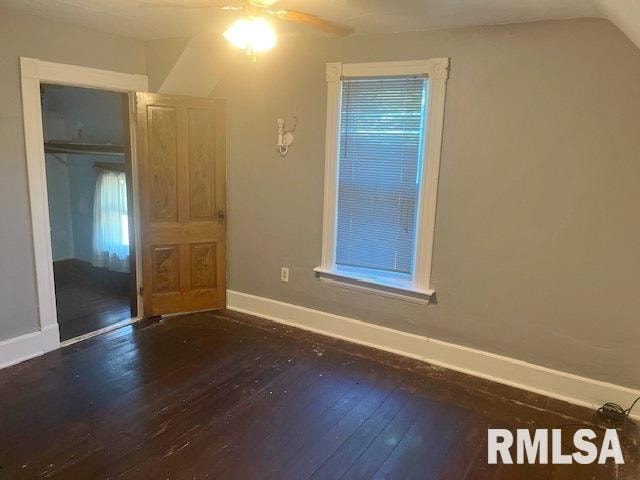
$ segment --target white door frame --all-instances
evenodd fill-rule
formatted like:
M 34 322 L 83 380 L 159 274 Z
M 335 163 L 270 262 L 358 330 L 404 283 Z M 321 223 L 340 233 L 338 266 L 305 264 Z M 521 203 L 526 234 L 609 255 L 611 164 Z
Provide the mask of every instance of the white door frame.
M 132 164 L 133 209 L 136 241 L 136 278 L 139 287 L 142 278 L 139 230 L 139 209 L 137 191 L 137 171 L 135 158 L 134 103 L 133 91 L 148 91 L 148 80 L 146 75 L 130 74 L 44 61 L 32 58 L 20 57 L 25 146 L 30 202 L 33 248 L 35 263 L 37 298 L 40 329 L 42 336 L 42 347 L 45 352 L 60 348 L 60 341 L 56 305 L 46 177 L 44 143 L 40 87 L 41 83 L 48 83 L 100 89 L 129 93 Z M 138 318 L 143 314 L 141 297 L 137 294 Z

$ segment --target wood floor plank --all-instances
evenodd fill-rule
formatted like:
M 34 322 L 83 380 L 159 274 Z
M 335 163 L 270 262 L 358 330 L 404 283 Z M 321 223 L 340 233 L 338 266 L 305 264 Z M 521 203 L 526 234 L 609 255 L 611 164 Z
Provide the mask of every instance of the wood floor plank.
M 319 435 L 314 440 L 313 444 L 306 448 L 299 448 L 289 459 L 282 469 L 289 478 L 308 478 L 330 457 L 366 422 L 374 416 L 379 414 L 382 407 L 393 399 L 396 392 L 394 384 L 394 390 L 379 390 L 375 392 L 371 392 L 364 400 L 341 419 L 323 435 Z
M 138 428 L 122 430 L 127 433 L 117 443 L 113 443 L 107 448 L 92 452 L 82 464 L 67 465 L 64 473 L 72 478 L 89 478 L 104 468 L 118 471 L 130 464 L 139 462 L 150 448 L 162 448 L 171 443 L 170 447 L 184 434 L 200 426 L 203 410 L 207 410 L 212 416 L 227 409 L 240 400 L 241 396 L 278 372 L 276 368 L 278 358 L 276 353 L 269 355 L 261 355 L 242 360 L 239 365 L 235 365 L 217 379 L 203 382 L 196 388 L 190 389 L 186 395 L 171 398 L 167 406 L 164 406 Z M 100 464 L 99 459 L 103 459 L 106 464 Z M 159 437 L 158 432 L 166 433 Z
M 233 478 L 239 469 L 243 471 L 249 476 L 259 476 L 266 477 L 273 474 L 284 460 L 285 451 L 296 447 L 301 443 L 303 434 L 309 432 L 312 427 L 326 417 L 331 418 L 331 414 L 337 411 L 347 409 L 364 394 L 364 387 L 361 387 L 361 382 L 368 378 L 373 379 L 373 372 L 361 372 L 361 376 L 336 376 L 331 383 L 326 384 L 327 388 L 308 395 L 299 404 L 300 409 L 298 414 L 289 416 L 273 426 L 273 430 L 264 437 L 256 437 L 257 442 L 253 443 L 250 449 L 234 445 L 236 451 L 228 450 L 232 454 L 240 450 L 251 453 L 251 461 L 248 467 L 242 461 L 244 456 L 235 454 L 229 457 L 230 465 L 225 471 L 219 474 L 223 478 Z M 211 472 L 217 474 L 218 468 Z
M 488 422 L 482 417 L 468 412 L 455 440 L 450 447 L 447 453 L 447 461 L 440 468 L 438 472 L 434 477 L 440 480 L 464 480 L 470 471 L 474 461 L 482 452 L 486 450 L 486 444 L 487 430 L 489 426 Z
M 408 400 L 405 391 L 397 390 L 381 405 L 378 410 L 354 431 L 352 435 L 345 439 L 324 462 L 318 462 L 318 466 L 309 478 L 313 479 L 341 478 L 367 448 L 370 444 L 393 419 L 405 405 Z
M 241 362 L 244 357 L 251 354 L 253 349 L 241 349 L 235 354 L 226 351 L 228 355 L 217 360 L 215 354 L 211 354 L 211 366 L 203 370 L 184 366 L 176 370 L 169 375 L 130 392 L 108 408 L 96 410 L 87 415 L 78 416 L 74 421 L 62 424 L 50 431 L 41 431 L 38 437 L 29 443 L 39 454 L 34 458 L 34 454 L 18 445 L 0 455 L 0 463 L 5 458 L 21 460 L 22 456 L 25 463 L 43 463 L 48 465 L 53 460 L 62 462 L 72 458 L 80 462 L 91 453 L 97 451 L 112 454 L 112 449 L 119 445 L 120 435 L 125 434 L 131 429 L 136 429 L 136 420 L 143 418 L 157 418 L 159 412 L 163 412 L 175 403 L 175 397 L 184 398 L 199 391 L 202 386 L 207 386 L 224 370 Z M 65 442 L 55 442 L 60 438 L 64 438 Z
M 249 479 L 430 479 L 449 480 L 580 479 L 638 479 L 637 431 L 624 438 L 625 465 L 583 466 L 520 466 L 487 464 L 487 428 L 551 428 L 569 424 L 589 426 L 590 413 L 584 409 L 440 369 L 415 361 L 283 326 L 248 316 L 225 311 L 187 315 L 126 328 L 0 371 L 0 479 L 56 478 L 61 479 L 192 479 L 196 478 Z
M 385 429 L 376 436 L 366 449 L 356 460 L 341 478 L 346 479 L 355 479 L 372 478 L 381 467 L 393 453 L 421 413 L 416 400 L 410 399 L 399 414 L 387 425 Z
M 398 446 L 392 455 L 378 472 L 374 478 L 379 479 L 402 478 L 408 480 L 430 478 L 435 478 L 438 472 L 446 462 L 449 450 L 466 420 L 464 413 L 457 411 L 456 406 L 442 406 L 431 408 L 432 417 L 422 416 L 411 431 Z
M 131 285 L 132 279 L 130 274 L 110 271 L 105 268 L 95 268 L 90 263 L 74 259 L 54 262 L 53 266 L 55 282 L 57 313 L 60 335 L 63 341 L 83 335 L 131 318 L 132 314 L 131 303 Z
M 206 336 L 200 335 L 194 338 L 188 333 L 184 335 L 164 336 L 160 335 L 147 341 L 148 352 L 166 352 L 152 362 L 146 362 L 134 344 L 103 361 L 95 362 L 88 360 L 72 363 L 73 368 L 62 368 L 53 373 L 46 383 L 49 387 L 35 388 L 31 391 L 19 390 L 22 396 L 20 405 L 13 408 L 13 418 L 0 419 L 0 434 L 12 445 L 18 444 L 36 431 L 34 425 L 40 429 L 53 428 L 57 425 L 71 422 L 95 410 L 106 408 L 113 402 L 117 401 L 129 391 L 138 389 L 154 379 L 166 375 L 174 367 L 184 361 L 191 361 L 201 355 L 198 351 L 208 341 Z M 70 402 L 75 405 L 74 409 L 63 408 Z M 223 344 L 214 339 L 215 343 L 220 349 Z M 227 343 L 230 349 L 232 340 L 228 338 Z M 47 401 L 42 405 L 43 398 Z

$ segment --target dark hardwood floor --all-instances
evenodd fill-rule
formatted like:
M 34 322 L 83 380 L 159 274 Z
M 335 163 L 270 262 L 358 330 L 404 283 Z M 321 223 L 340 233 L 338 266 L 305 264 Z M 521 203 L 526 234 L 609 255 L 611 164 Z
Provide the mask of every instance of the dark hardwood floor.
M 561 428 L 569 433 L 592 420 L 588 410 L 412 360 L 226 311 L 177 316 L 160 322 L 125 327 L 0 371 L 0 477 L 9 479 L 38 478 L 91 479 L 199 479 L 204 478 L 245 479 L 505 479 L 639 479 L 635 430 L 625 441 L 625 466 L 492 466 L 486 464 L 486 428 Z
M 102 268 L 96 268 L 87 263 L 76 259 L 54 262 L 54 272 L 57 309 L 61 340 L 66 340 L 83 335 L 131 318 L 131 297 L 130 274 L 115 272 Z

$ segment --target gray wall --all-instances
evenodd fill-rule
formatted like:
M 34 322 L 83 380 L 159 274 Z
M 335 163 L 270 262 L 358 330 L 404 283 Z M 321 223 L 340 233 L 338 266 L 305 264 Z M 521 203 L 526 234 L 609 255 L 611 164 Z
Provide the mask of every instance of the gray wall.
M 603 20 L 578 20 L 423 33 L 299 41 L 281 40 L 277 48 L 254 63 L 239 54 L 212 95 L 228 99 L 229 165 L 229 283 L 231 289 L 331 312 L 394 328 L 505 355 L 541 365 L 636 388 L 640 387 L 638 351 L 640 343 L 640 221 L 640 51 L 613 25 Z M 405 60 L 451 56 L 451 73 L 448 88 L 432 279 L 438 303 L 423 306 L 318 283 L 311 269 L 320 263 L 326 102 L 325 61 L 355 62 Z M 277 117 L 298 114 L 297 137 L 288 157 L 282 160 L 274 150 Z M 290 283 L 279 282 L 279 266 L 291 268 Z
M 144 44 L 139 41 L 95 32 L 76 25 L 63 24 L 31 16 L 2 11 L 0 15 L 0 111 L 0 203 L 0 246 L 0 336 L 1 340 L 38 330 L 34 268 L 29 209 L 20 94 L 19 56 L 35 57 L 39 59 L 133 73 L 145 73 Z
M 87 262 L 92 262 L 93 228 L 93 211 L 96 179 L 97 175 L 93 166 L 93 161 L 102 161 L 102 159 L 88 155 L 71 155 L 69 171 L 71 214 L 73 228 L 74 250 L 74 258 Z
M 54 261 L 64 259 L 62 252 L 65 240 L 70 246 L 72 253 L 65 258 L 74 258 L 88 262 L 92 262 L 93 224 L 93 208 L 97 173 L 93 166 L 95 162 L 124 163 L 124 156 L 88 155 L 71 154 L 60 156 L 66 159 L 66 191 L 64 187 L 61 168 L 62 164 L 51 155 L 47 155 L 47 178 L 51 231 Z M 122 93 L 74 87 L 47 86 L 42 97 L 44 136 L 45 140 L 74 141 L 123 145 L 123 128 Z M 70 229 L 66 224 L 63 212 L 67 213 L 71 223 Z
M 254 63 L 238 54 L 212 95 L 228 99 L 229 151 L 229 288 L 336 313 L 401 330 L 417 333 L 636 388 L 640 387 L 637 353 L 640 334 L 637 286 L 640 282 L 640 227 L 637 220 L 640 170 L 640 52 L 615 27 L 603 20 L 578 20 L 424 33 L 294 41 L 282 37 L 279 47 Z M 425 307 L 319 284 L 310 270 L 320 262 L 326 86 L 323 63 L 415 59 L 449 55 L 453 59 L 447 102 L 433 272 L 437 303 Z M 140 42 L 4 11 L 0 19 L 0 165 L 0 246 L 0 340 L 38 329 L 19 88 L 18 56 L 24 56 L 135 73 L 145 72 L 144 48 Z M 276 117 L 298 114 L 296 141 L 287 159 L 280 159 L 274 149 Z M 291 267 L 290 284 L 279 282 L 279 266 Z
M 74 231 L 72 225 L 68 160 L 66 155 L 55 155 L 47 154 L 45 158 L 49 213 L 49 218 L 51 230 L 52 254 L 54 262 L 74 258 Z
M 89 143 L 100 143 L 121 145 L 123 141 L 122 118 L 122 93 L 116 92 L 76 87 L 53 85 L 45 85 L 42 101 L 44 130 L 45 141 L 49 140 L 68 141 L 77 141 Z
M 71 211 L 69 177 L 69 168 L 67 155 L 61 154 L 45 154 L 47 189 L 49 200 L 49 217 L 51 229 L 52 251 L 53 260 L 58 261 L 73 258 L 73 231 L 71 217 Z M 64 119 L 58 112 L 50 107 L 46 92 L 42 97 L 44 139 L 61 139 L 66 138 L 66 127 Z
M 145 51 L 147 74 L 149 78 L 149 90 L 155 92 L 159 91 L 163 83 L 187 46 L 190 39 L 186 38 L 171 38 L 154 40 L 145 42 Z

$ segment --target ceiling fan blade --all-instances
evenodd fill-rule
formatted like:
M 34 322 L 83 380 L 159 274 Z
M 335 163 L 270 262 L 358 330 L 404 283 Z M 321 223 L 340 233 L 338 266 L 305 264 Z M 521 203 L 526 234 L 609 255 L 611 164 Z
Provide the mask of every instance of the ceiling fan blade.
M 265 8 L 272 6 L 280 0 L 248 0 L 249 3 L 255 6 Z
M 302 12 L 289 10 L 282 10 L 273 12 L 277 17 L 283 20 L 308 25 L 324 32 L 340 36 L 346 36 L 351 34 L 354 30 L 352 27 L 337 23 L 324 20 L 314 15 Z
M 167 0 L 161 1 L 147 0 L 139 4 L 144 7 L 153 8 L 220 8 L 226 10 L 239 10 L 243 9 L 243 6 L 248 4 L 260 8 L 267 8 L 275 4 L 278 0 L 242 0 L 242 5 L 226 5 L 228 0 L 192 0 L 186 1 L 173 0 L 175 1 Z
M 139 6 L 147 8 L 183 8 L 187 9 L 204 8 L 214 8 L 235 9 L 235 7 L 224 5 L 228 2 L 220 0 L 207 0 L 177 1 L 156 1 L 150 0 L 139 3 Z M 239 10 L 242 7 L 238 7 Z

